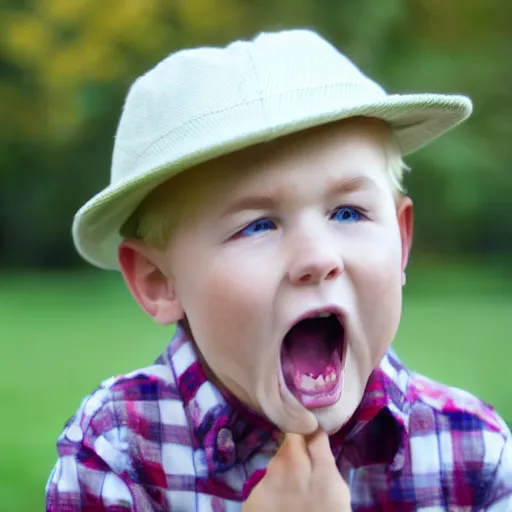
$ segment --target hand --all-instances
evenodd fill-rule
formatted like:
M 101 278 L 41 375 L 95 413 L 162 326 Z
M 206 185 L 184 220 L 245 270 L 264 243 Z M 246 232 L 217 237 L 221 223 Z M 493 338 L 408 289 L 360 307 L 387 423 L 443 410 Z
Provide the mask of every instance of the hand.
M 269 463 L 265 475 L 255 487 L 242 507 L 242 512 L 283 512 L 287 511 L 302 512 L 343 512 L 350 511 L 350 492 L 347 484 L 340 475 L 330 448 L 328 436 L 325 432 L 319 431 L 312 435 L 307 437 L 296 434 L 286 434 L 284 441 L 276 454 Z

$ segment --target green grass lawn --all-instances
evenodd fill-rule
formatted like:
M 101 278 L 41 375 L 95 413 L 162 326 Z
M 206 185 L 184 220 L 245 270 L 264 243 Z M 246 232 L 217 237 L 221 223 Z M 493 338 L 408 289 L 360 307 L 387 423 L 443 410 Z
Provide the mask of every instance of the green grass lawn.
M 25 512 L 44 509 L 44 485 L 56 458 L 55 441 L 65 421 L 78 406 L 82 398 L 104 378 L 151 363 L 163 348 L 170 334 L 170 329 L 155 326 L 140 312 L 115 274 L 95 272 L 73 275 L 60 274 L 9 276 L 4 274 L 0 279 L 0 335 L 1 343 L 0 376 L 0 397 L 3 413 L 0 441 L 0 511 Z M 395 346 L 402 359 L 414 369 L 450 384 L 466 388 L 494 405 L 510 424 L 512 420 L 512 404 L 508 374 L 512 357 L 512 297 L 509 280 L 499 271 L 482 273 L 480 269 L 458 267 L 427 271 L 413 270 L 409 273 L 402 325 Z

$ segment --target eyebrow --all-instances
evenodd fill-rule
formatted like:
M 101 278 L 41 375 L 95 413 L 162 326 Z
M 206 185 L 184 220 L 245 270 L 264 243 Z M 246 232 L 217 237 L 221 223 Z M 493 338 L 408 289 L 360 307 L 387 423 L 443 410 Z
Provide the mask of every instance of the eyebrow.
M 233 201 L 229 205 L 224 211 L 222 217 L 239 212 L 250 210 L 271 210 L 282 198 L 286 197 L 286 191 L 282 189 L 278 189 L 275 194 L 264 194 L 243 196 Z M 377 185 L 374 181 L 366 177 L 354 177 L 356 178 L 334 180 L 327 185 L 326 197 L 331 197 L 367 189 L 376 189 Z
M 336 180 L 328 184 L 327 196 L 333 196 L 341 194 L 346 193 L 369 189 L 377 189 L 377 184 L 371 178 L 360 176 L 355 178 Z
M 230 203 L 228 207 L 224 211 L 222 217 L 235 213 L 250 210 L 267 210 L 272 209 L 279 200 L 280 195 L 279 192 L 276 196 L 268 195 L 256 195 L 244 196 Z

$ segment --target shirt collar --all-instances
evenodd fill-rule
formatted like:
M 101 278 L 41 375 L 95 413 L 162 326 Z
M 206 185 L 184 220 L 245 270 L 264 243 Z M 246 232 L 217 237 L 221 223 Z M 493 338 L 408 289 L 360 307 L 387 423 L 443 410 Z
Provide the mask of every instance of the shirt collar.
M 409 431 L 409 405 L 407 399 L 407 394 L 411 375 L 399 359 L 394 350 L 390 347 L 378 366 L 370 376 L 361 403 L 348 423 L 337 433 L 331 436 L 331 447 L 336 458 L 343 454 L 354 468 L 378 463 L 385 464 L 392 470 L 398 471 L 403 467 L 404 461 L 403 451 L 404 441 Z
M 204 450 L 207 466 L 210 473 L 221 473 L 227 471 L 237 464 L 244 463 L 263 448 L 277 449 L 282 434 L 279 429 L 255 412 L 249 409 L 233 396 L 221 392 L 208 378 L 199 358 L 194 344 L 182 327 L 178 326 L 175 335 L 158 362 L 170 366 L 175 376 L 177 388 L 192 428 L 194 448 Z M 349 422 L 337 433 L 331 436 L 331 447 L 336 458 L 344 453 L 354 467 L 377 462 L 392 462 L 396 455 L 403 435 L 408 429 L 408 416 L 405 398 L 409 374 L 391 348 L 370 377 L 362 402 Z M 371 441 L 385 432 L 385 444 Z M 389 443 L 390 435 L 390 427 L 398 443 Z M 383 444 L 388 448 L 383 452 Z

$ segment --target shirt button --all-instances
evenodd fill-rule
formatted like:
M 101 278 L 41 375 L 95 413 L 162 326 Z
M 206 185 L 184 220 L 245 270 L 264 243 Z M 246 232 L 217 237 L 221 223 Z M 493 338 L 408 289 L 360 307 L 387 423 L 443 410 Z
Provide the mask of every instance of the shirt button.
M 233 439 L 232 433 L 229 429 L 225 428 L 221 428 L 217 435 L 216 442 L 217 454 L 218 460 L 222 465 L 227 467 L 232 465 L 235 461 L 235 445 Z
M 217 446 L 219 451 L 224 452 L 228 452 L 233 451 L 235 446 L 234 443 L 232 433 L 229 429 L 225 428 L 221 428 L 218 433 L 217 438 Z

